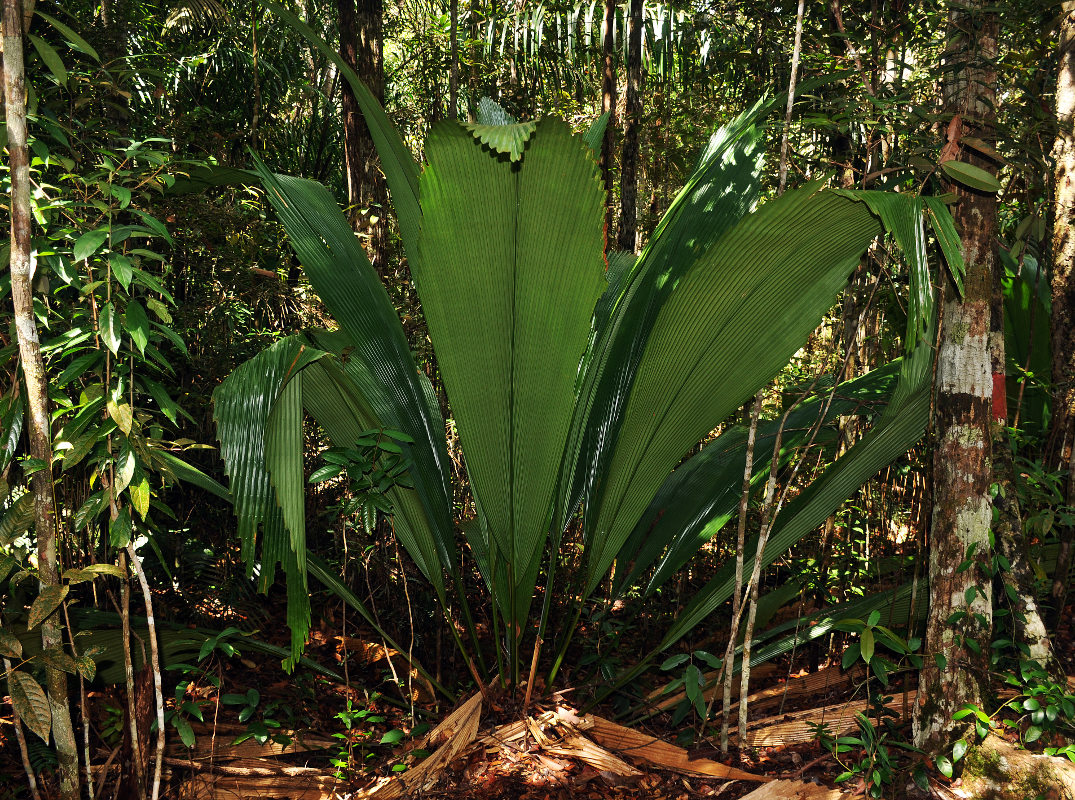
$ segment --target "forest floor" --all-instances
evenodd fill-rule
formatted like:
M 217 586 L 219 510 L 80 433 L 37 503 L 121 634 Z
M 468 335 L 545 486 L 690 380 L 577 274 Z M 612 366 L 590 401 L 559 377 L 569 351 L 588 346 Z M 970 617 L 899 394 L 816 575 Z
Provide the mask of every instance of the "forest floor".
M 855 713 L 868 711 L 862 670 L 843 671 L 835 664 L 810 674 L 801 663 L 764 666 L 753 673 L 747 746 L 740 750 L 734 730 L 731 751 L 722 757 L 711 726 L 708 738 L 695 741 L 690 729 L 693 714 L 673 725 L 677 694 L 650 694 L 652 715 L 617 718 L 615 710 L 605 705 L 583 711 L 573 706 L 571 691 L 535 697 L 524 716 L 521 698 L 493 692 L 462 697 L 453 711 L 406 672 L 402 657 L 386 661 L 383 647 L 324 628 L 314 634 L 308 656 L 339 671 L 346 656 L 351 686 L 313 674 L 283 675 L 275 661 L 244 654 L 221 664 L 222 687 L 215 689 L 210 676 L 190 688 L 185 699 L 201 704 L 203 721 L 190 719 L 193 747 L 186 747 L 170 723 L 164 798 L 388 799 L 410 793 L 430 798 L 490 800 L 691 800 L 709 797 L 760 800 L 834 800 L 862 793 L 866 785 L 856 774 L 837 785 L 836 778 L 860 764 L 865 751 L 855 746 L 839 760 L 820 742 L 821 724 L 828 736 L 859 736 Z M 122 715 L 126 702 L 121 686 L 91 691 L 99 797 L 109 798 L 120 774 Z M 875 727 L 896 762 L 907 767 L 913 757 L 897 745 L 911 738 L 906 716 L 914 699 L 913 673 L 898 674 L 884 691 L 890 724 Z M 1054 642 L 1068 675 L 1075 674 L 1075 607 L 1069 606 Z M 0 775 L 23 774 L 8 716 L 0 715 Z M 411 691 L 412 702 L 353 687 L 380 685 L 392 670 Z M 0 785 L 0 799 L 30 796 L 17 782 Z M 907 771 L 886 788 L 885 796 L 906 796 Z M 939 788 L 950 786 L 931 766 L 931 778 Z

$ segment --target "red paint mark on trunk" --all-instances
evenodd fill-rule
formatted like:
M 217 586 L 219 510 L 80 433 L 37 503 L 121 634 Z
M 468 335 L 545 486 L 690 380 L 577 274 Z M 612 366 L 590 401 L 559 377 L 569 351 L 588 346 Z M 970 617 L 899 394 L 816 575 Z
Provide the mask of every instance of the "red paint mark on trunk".
M 998 422 L 1007 419 L 1006 380 L 1004 373 L 993 373 L 992 407 L 992 417 L 994 422 Z

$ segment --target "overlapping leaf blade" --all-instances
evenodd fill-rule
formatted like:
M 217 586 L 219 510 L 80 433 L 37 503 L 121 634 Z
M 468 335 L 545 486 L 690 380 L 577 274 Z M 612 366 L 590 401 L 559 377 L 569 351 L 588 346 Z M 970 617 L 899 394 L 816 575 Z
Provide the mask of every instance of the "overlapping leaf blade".
M 242 557 L 250 574 L 257 559 L 255 543 L 259 526 L 263 532 L 261 554 L 261 587 L 264 592 L 273 581 L 277 564 L 281 564 L 287 578 L 288 622 L 292 636 L 292 663 L 301 653 L 309 627 L 310 612 L 304 565 L 305 551 L 305 528 L 303 514 L 295 512 L 295 496 L 301 499 L 303 486 L 301 466 L 301 415 L 292 410 L 273 414 L 281 394 L 287 393 L 287 406 L 295 399 L 287 387 L 306 367 L 326 355 L 299 335 L 285 338 L 238 367 L 214 392 L 214 417 L 238 523 Z M 286 527 L 280 500 L 286 505 L 291 528 Z M 296 446 L 299 468 L 295 471 Z
M 334 199 L 322 185 L 309 181 L 272 174 L 259 165 L 263 183 L 311 282 L 341 328 L 328 339 L 324 333 L 313 334 L 329 349 L 343 356 L 342 370 L 354 384 L 348 391 L 351 414 L 364 419 L 368 427 L 384 427 L 400 430 L 415 440 L 415 445 L 404 445 L 405 455 L 414 462 L 410 473 L 423 513 L 408 515 L 410 536 L 402 540 L 438 589 L 442 583 L 434 559 L 437 552 L 445 567 L 455 563 L 455 545 L 449 506 L 451 487 L 443 419 L 424 375 L 419 372 L 397 316 L 383 286 Z M 326 414 L 317 416 L 324 427 L 330 424 Z M 336 441 L 343 447 L 349 441 Z M 354 404 L 365 407 L 360 412 Z
M 873 238 L 882 230 L 879 222 L 862 203 L 807 187 L 768 202 L 725 234 L 682 276 L 676 290 L 661 309 L 648 337 L 624 414 L 618 444 L 608 466 L 605 489 L 586 532 L 589 555 L 587 594 L 597 585 L 662 482 L 690 448 L 778 372 L 816 326 Z
M 421 180 L 423 226 L 418 257 L 411 264 L 458 428 L 471 482 L 492 539 L 518 585 L 531 582 L 545 545 L 551 506 L 572 411 L 576 372 L 589 335 L 594 304 L 604 287 L 602 216 L 603 197 L 594 162 L 585 144 L 561 122 L 548 120 L 539 123 L 520 165 L 489 152 L 462 127 L 448 122 L 435 128 L 426 143 L 428 163 Z
M 645 586 L 644 593 L 650 594 L 682 566 L 731 519 L 740 500 L 746 451 L 746 429 L 735 426 L 715 439 L 668 476 L 617 557 L 617 563 L 631 565 L 630 572 L 617 578 L 617 585 L 630 585 L 634 578 L 656 563 L 655 572 Z M 823 425 L 839 417 L 863 412 L 878 412 L 884 406 L 896 383 L 900 362 L 896 361 L 812 398 L 796 406 L 783 424 L 780 418 L 759 424 L 754 450 L 753 484 L 757 485 L 765 479 L 777 432 L 782 427 L 782 463 L 786 463 L 796 448 L 805 441 L 824 412 Z M 823 434 L 817 441 L 826 440 Z
M 926 380 L 921 382 L 896 411 L 891 405 L 879 422 L 857 443 L 831 466 L 781 512 L 762 558 L 763 565 L 771 564 L 804 536 L 818 526 L 866 481 L 914 445 L 923 435 L 927 424 L 930 401 L 930 382 Z M 661 644 L 661 650 L 671 645 L 728 599 L 734 589 L 733 565 L 729 564 L 719 572 L 695 597 L 669 630 Z M 744 569 L 747 574 L 752 568 L 757 541 L 755 536 L 746 546 Z M 929 354 L 932 348 L 922 345 L 921 352 Z
M 760 103 L 714 135 L 693 174 L 671 205 L 641 256 L 622 275 L 613 273 L 610 288 L 623 287 L 619 296 L 607 295 L 608 311 L 600 310 L 594 340 L 587 352 L 578 401 L 572 425 L 556 516 L 556 524 L 563 529 L 581 499 L 594 506 L 593 495 L 604 477 L 617 441 L 624 409 L 645 345 L 661 307 L 695 259 L 757 204 L 761 189 L 760 176 L 764 150 L 761 134 L 752 126 L 761 108 Z
M 299 33 L 326 58 L 333 63 L 352 89 L 375 145 L 392 199 L 405 249 L 413 256 L 421 223 L 421 214 L 418 201 L 418 166 L 395 126 L 390 121 L 378 101 L 336 50 L 295 14 L 272 0 L 262 0 L 263 4 Z

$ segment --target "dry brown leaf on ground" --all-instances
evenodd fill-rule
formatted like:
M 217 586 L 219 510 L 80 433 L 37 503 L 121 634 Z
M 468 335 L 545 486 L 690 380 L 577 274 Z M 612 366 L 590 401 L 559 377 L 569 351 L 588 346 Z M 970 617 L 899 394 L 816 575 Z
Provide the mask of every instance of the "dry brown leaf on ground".
M 772 781 L 771 778 L 739 770 L 708 759 L 690 759 L 686 750 L 630 728 L 625 727 L 600 717 L 594 716 L 590 735 L 602 745 L 629 758 L 642 760 L 654 766 L 682 773 L 735 780 L 762 782 Z
M 809 782 L 790 780 L 775 780 L 745 796 L 740 800 L 842 800 L 851 796 L 837 790 L 828 788 Z
M 868 705 L 867 700 L 857 700 L 816 709 L 811 709 L 753 721 L 748 726 L 746 746 L 753 748 L 768 747 L 782 747 L 812 741 L 816 734 L 812 725 L 823 723 L 827 724 L 832 735 L 841 735 L 854 729 L 857 723 L 854 714 L 867 711 Z M 885 706 L 901 715 L 905 703 L 913 701 L 913 693 L 904 693 L 896 696 Z

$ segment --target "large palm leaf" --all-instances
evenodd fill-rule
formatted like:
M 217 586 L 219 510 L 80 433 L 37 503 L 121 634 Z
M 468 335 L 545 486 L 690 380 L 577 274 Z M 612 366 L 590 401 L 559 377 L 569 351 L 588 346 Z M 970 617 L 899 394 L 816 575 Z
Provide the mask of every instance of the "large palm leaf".
M 899 213 L 921 216 L 922 205 L 907 207 L 812 186 L 789 193 L 751 213 L 759 195 L 760 137 L 752 125 L 755 109 L 715 135 L 693 176 L 637 261 L 617 257 L 608 291 L 602 276 L 602 196 L 590 147 L 555 120 L 505 131 L 443 123 L 430 136 L 416 213 L 409 167 L 389 142 L 381 152 L 413 217 L 403 237 L 460 434 L 479 519 L 463 528 L 506 628 L 509 652 L 516 656 L 549 533 L 559 535 L 581 501 L 584 512 L 585 598 L 607 573 L 673 468 L 696 442 L 778 372 L 815 326 L 869 245 Z M 302 407 L 315 417 L 335 443 L 347 445 L 366 427 L 393 427 L 411 436 L 414 489 L 393 489 L 399 538 L 446 604 L 444 573 L 450 575 L 465 610 L 449 506 L 450 493 L 441 419 L 423 375 L 417 370 L 387 297 L 331 195 L 314 183 L 270 175 L 261 168 L 261 178 L 307 272 L 341 328 L 284 342 L 253 369 L 238 370 L 218 392 L 218 419 L 248 556 L 257 524 L 264 526 L 263 560 L 302 573 L 301 461 L 296 458 Z M 859 484 L 921 432 L 916 413 L 912 422 L 879 427 L 874 441 L 836 463 L 832 476 L 787 513 L 773 542 L 793 542 Z M 680 635 L 719 604 L 722 584 L 705 591 L 665 641 Z M 689 548 L 680 531 L 664 530 L 667 542 L 645 542 L 646 557 L 667 550 L 679 562 Z M 261 444 L 238 445 L 245 426 L 253 428 Z M 244 391 L 261 398 L 250 409 L 240 404 Z M 901 403 L 921 400 L 901 383 Z M 305 583 L 289 574 L 289 594 Z
M 473 491 L 489 540 L 484 550 L 507 568 L 507 600 L 519 599 L 509 621 L 521 627 L 549 529 L 553 498 L 572 411 L 577 367 L 587 342 L 594 305 L 604 287 L 602 214 L 603 194 L 590 149 L 562 123 L 547 119 L 537 127 L 520 162 L 492 152 L 463 127 L 448 122 L 434 129 L 425 146 L 428 160 L 421 181 L 423 224 L 417 257 L 411 265 L 459 432 Z

